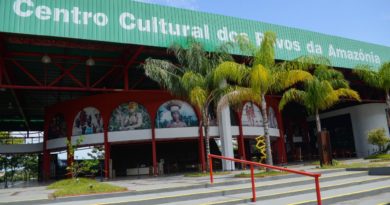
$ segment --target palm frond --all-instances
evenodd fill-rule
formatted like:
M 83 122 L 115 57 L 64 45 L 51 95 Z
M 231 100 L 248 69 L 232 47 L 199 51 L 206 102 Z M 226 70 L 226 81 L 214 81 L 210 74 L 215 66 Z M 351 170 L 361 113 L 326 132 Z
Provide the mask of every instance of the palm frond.
M 239 84 L 243 81 L 243 79 L 246 75 L 245 73 L 247 72 L 245 66 L 232 61 L 228 61 L 221 63 L 215 70 L 213 74 L 214 78 L 214 83 L 217 87 L 223 80 L 227 80 L 232 81 Z
M 151 59 L 147 59 L 144 65 L 145 75 L 160 84 L 164 86 L 161 87 L 171 87 L 170 85 L 174 79 L 179 79 L 179 75 L 177 73 L 178 68 L 176 66 L 169 62 L 161 60 Z
M 184 73 L 184 74 L 180 79 L 181 83 L 183 87 L 186 91 L 189 91 L 197 87 L 205 88 L 206 87 L 206 83 L 204 78 L 201 74 L 193 72 L 194 71 L 188 71 Z
M 186 48 L 185 48 L 181 45 L 177 43 L 174 43 L 167 49 L 168 53 L 174 54 L 179 64 L 183 67 L 187 67 L 188 65 L 188 63 L 186 57 Z
M 382 89 L 383 89 L 387 92 L 389 92 L 390 88 L 390 61 L 382 64 L 378 72 L 378 73 L 382 80 Z
M 354 68 L 356 69 L 353 72 L 361 79 L 370 86 L 378 88 L 382 87 L 381 86 L 381 82 L 378 72 L 374 71 L 371 66 L 365 65 L 360 65 Z
M 271 71 L 262 65 L 261 64 L 257 64 L 259 65 L 256 65 L 251 69 L 249 79 L 249 84 L 252 89 L 260 93 L 262 93 L 266 94 L 268 91 L 268 89 L 271 84 Z
M 238 35 L 235 39 L 242 54 L 248 56 L 254 56 L 255 53 L 257 49 L 255 45 L 249 41 L 248 37 L 243 35 Z
M 271 83 L 272 81 L 270 88 L 271 88 L 271 92 L 279 92 L 292 86 L 298 83 L 307 81 L 312 79 L 313 77 L 309 72 L 302 70 L 289 70 L 287 71 L 276 72 L 271 75 Z
M 339 88 L 341 89 L 334 90 L 328 94 L 326 98 L 323 102 L 319 108 L 320 110 L 324 110 L 329 108 L 341 100 L 341 98 L 348 98 L 353 99 L 359 101 L 361 101 L 359 94 L 355 91 L 351 89 L 345 88 Z
M 282 110 L 289 102 L 293 102 L 294 101 L 299 103 L 303 105 L 304 105 L 306 97 L 306 95 L 307 95 L 305 91 L 303 91 L 293 88 L 290 89 L 284 93 L 280 101 L 279 106 L 279 110 Z
M 254 60 L 253 65 L 262 65 L 269 68 L 275 64 L 275 50 L 276 34 L 273 32 L 268 31 L 264 33 L 263 39 L 261 43 L 260 48 L 255 51 L 254 56 Z
M 197 86 L 192 89 L 189 94 L 189 99 L 191 103 L 192 104 L 196 106 L 197 108 L 201 110 L 201 108 L 205 105 L 208 94 L 206 90 L 201 88 L 202 87 Z
M 220 94 L 219 92 L 220 97 L 217 106 L 217 112 L 220 113 L 222 108 L 226 106 L 231 105 L 236 106 L 246 101 L 249 101 L 254 102 L 260 104 L 261 102 L 261 96 L 257 93 L 253 92 L 252 88 L 248 88 L 237 86 L 228 86 L 220 90 Z

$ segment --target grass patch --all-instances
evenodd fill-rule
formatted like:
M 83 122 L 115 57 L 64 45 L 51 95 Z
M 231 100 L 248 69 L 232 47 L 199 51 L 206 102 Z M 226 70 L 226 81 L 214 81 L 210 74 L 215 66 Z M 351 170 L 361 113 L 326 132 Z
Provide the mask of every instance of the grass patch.
M 325 165 L 321 167 L 318 168 L 323 169 L 327 169 L 344 168 L 367 168 L 382 167 L 389 164 L 385 163 L 354 163 L 348 164 L 340 163 L 336 165 Z
M 377 159 L 386 160 L 390 160 L 390 154 L 386 154 L 385 153 L 381 154 L 377 154 L 371 155 L 365 158 L 366 159 Z
M 272 171 L 268 172 L 262 171 L 264 172 L 260 172 L 254 173 L 254 176 L 257 178 L 262 178 L 272 176 L 285 175 L 289 174 L 288 172 L 276 171 Z M 234 175 L 236 176 L 234 177 L 243 178 L 249 178 L 251 177 L 250 173 L 243 172 L 239 174 Z
M 127 188 L 113 185 L 106 183 L 95 181 L 97 180 L 82 178 L 77 179 L 79 180 L 73 179 L 67 179 L 56 182 L 52 184 L 47 187 L 49 189 L 57 189 L 54 193 L 54 197 L 68 196 L 83 195 L 87 194 L 106 193 L 116 192 L 127 191 Z
M 188 177 L 203 177 L 211 175 L 208 173 L 210 172 L 204 172 L 206 173 L 200 172 L 196 172 L 194 173 L 188 173 L 183 176 Z M 224 171 L 226 172 L 213 172 L 213 175 L 227 175 L 232 173 L 230 172 Z
M 390 159 L 374 159 L 369 161 L 371 162 L 369 163 L 382 162 L 390 162 Z
M 320 161 L 318 160 L 316 161 L 314 161 L 309 164 L 313 165 L 320 165 Z

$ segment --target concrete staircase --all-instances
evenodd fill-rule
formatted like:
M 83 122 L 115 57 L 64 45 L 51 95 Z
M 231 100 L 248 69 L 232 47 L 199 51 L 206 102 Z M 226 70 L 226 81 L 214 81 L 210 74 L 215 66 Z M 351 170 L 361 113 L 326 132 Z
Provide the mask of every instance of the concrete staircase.
M 188 205 L 201 204 L 205 205 L 220 204 L 270 204 L 274 205 L 283 204 L 316 204 L 316 197 L 314 179 L 310 177 L 292 174 L 287 175 L 263 178 L 256 180 L 256 185 L 257 203 L 251 203 L 251 186 L 250 179 L 246 179 L 229 181 L 225 179 L 218 182 L 218 177 L 213 185 L 207 184 L 201 184 L 190 186 L 172 187 L 168 189 L 156 189 L 118 194 L 102 195 L 80 199 L 60 199 L 49 202 L 45 202 L 41 201 L 40 204 L 53 204 L 57 203 L 73 205 L 80 204 L 132 204 L 141 205 L 164 204 Z M 382 195 L 390 192 L 390 175 L 368 175 L 368 171 L 347 171 L 343 169 L 321 171 L 322 175 L 320 179 L 321 192 L 323 204 L 334 204 L 350 200 L 354 200 L 368 196 Z M 390 194 L 389 198 L 378 203 L 390 202 Z

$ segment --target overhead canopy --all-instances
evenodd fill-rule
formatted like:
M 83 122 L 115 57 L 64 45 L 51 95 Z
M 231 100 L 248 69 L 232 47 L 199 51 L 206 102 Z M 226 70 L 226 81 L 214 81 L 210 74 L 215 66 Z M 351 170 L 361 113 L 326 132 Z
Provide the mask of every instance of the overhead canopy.
M 390 48 L 378 45 L 292 28 L 230 17 L 186 10 L 125 0 L 108 1 L 104 0 L 64 0 L 60 1 L 44 0 L 9 0 L 0 2 L 0 11 L 2 18 L 0 25 L 0 32 L 5 32 L 93 40 L 120 43 L 162 47 L 166 47 L 175 42 L 184 42 L 187 36 L 191 36 L 204 43 L 209 50 L 213 50 L 217 46 L 224 42 L 235 39 L 238 34 L 246 35 L 253 42 L 259 46 L 263 32 L 270 30 L 277 33 L 278 39 L 276 44 L 277 52 L 276 57 L 281 60 L 290 60 L 303 55 L 314 54 L 329 57 L 335 67 L 352 68 L 359 64 L 370 64 L 377 67 L 383 62 L 390 60 Z M 231 53 L 238 54 L 238 50 Z

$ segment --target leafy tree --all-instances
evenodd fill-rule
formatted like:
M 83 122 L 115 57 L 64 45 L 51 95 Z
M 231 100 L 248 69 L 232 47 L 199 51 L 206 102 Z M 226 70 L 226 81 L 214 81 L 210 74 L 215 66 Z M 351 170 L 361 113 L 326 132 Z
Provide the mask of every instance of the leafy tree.
M 0 164 L 1 166 L 4 170 L 4 177 L 3 181 L 6 183 L 4 185 L 7 189 L 8 185 L 8 181 L 14 182 L 14 178 L 16 173 L 17 168 L 21 167 L 22 156 L 13 154 L 14 155 L 0 155 Z M 11 132 L 1 131 L 0 134 L 0 144 L 21 144 L 25 143 L 23 138 L 18 138 L 11 136 Z
M 100 147 L 97 147 L 93 148 L 92 153 L 88 153 L 88 156 L 92 158 L 91 159 L 79 161 L 72 160 L 70 165 L 69 165 L 65 168 L 68 170 L 68 174 L 73 178 L 77 178 L 80 174 L 90 174 L 95 175 L 98 171 L 98 166 L 100 162 L 100 160 L 104 158 L 104 153 L 102 148 Z M 74 158 L 74 153 L 77 148 L 84 141 L 84 137 L 83 136 L 79 138 L 78 138 L 74 144 L 70 142 L 72 141 L 67 140 L 67 146 L 69 154 L 71 158 Z
M 249 57 L 246 64 L 241 64 L 231 61 L 226 61 L 220 64 L 216 70 L 214 77 L 215 82 L 220 82 L 225 80 L 249 88 L 251 92 L 256 94 L 259 98 L 254 97 L 254 99 L 261 103 L 261 111 L 263 119 L 264 134 L 266 141 L 266 150 L 267 156 L 266 163 L 271 165 L 273 164 L 270 140 L 267 106 L 265 98 L 265 95 L 279 92 L 301 81 L 311 78 L 310 73 L 298 68 L 305 65 L 302 63 L 296 63 L 295 67 L 288 63 L 275 64 L 275 54 L 274 47 L 276 39 L 276 34 L 272 32 L 265 32 L 261 45 L 258 47 L 254 46 L 246 37 L 239 37 L 237 41 L 241 51 Z
M 205 138 L 206 154 L 210 154 L 209 133 L 208 134 L 209 122 L 209 110 L 212 102 L 218 102 L 224 96 L 222 103 L 232 101 L 239 96 L 244 96 L 245 91 L 239 92 L 233 92 L 240 89 L 244 90 L 246 89 L 236 86 L 231 86 L 227 84 L 223 86 L 214 83 L 214 70 L 221 62 L 234 59 L 227 53 L 228 45 L 222 46 L 212 53 L 205 51 L 201 43 L 197 42 L 192 39 L 188 39 L 186 47 L 175 43 L 167 50 L 174 55 L 178 64 L 167 60 L 151 59 L 147 59 L 143 67 L 146 75 L 158 83 L 162 87 L 177 97 L 186 99 L 201 112 L 200 124 L 205 128 Z M 248 95 L 246 97 L 252 97 Z
M 299 103 L 305 106 L 309 114 L 314 114 L 316 118 L 317 131 L 321 133 L 321 124 L 319 115 L 319 111 L 325 110 L 331 107 L 340 101 L 344 98 L 351 98 L 360 101 L 359 95 L 355 90 L 350 89 L 348 81 L 345 80 L 342 73 L 330 67 L 330 63 L 328 60 L 326 63 L 322 62 L 316 65 L 314 70 L 313 77 L 306 80 L 304 83 L 303 89 L 295 88 L 291 88 L 284 93 L 279 105 L 279 109 L 282 110 L 288 102 L 294 101 Z
M 31 177 L 37 177 L 38 173 L 38 155 L 36 154 L 30 154 L 28 155 L 23 155 L 21 161 L 21 165 L 23 168 L 22 170 L 24 174 L 24 180 L 26 181 L 30 180 Z
M 384 128 L 376 128 L 378 129 L 373 129 L 368 132 L 368 141 L 370 144 L 378 146 L 379 150 L 379 153 L 383 152 L 385 147 L 390 141 L 389 137 L 386 136 L 386 132 Z
M 390 62 L 384 62 L 378 70 L 374 70 L 371 66 L 367 65 L 360 65 L 355 68 L 353 72 L 366 83 L 370 86 L 374 87 L 381 90 L 385 92 L 385 96 L 387 107 L 389 110 L 390 108 Z

